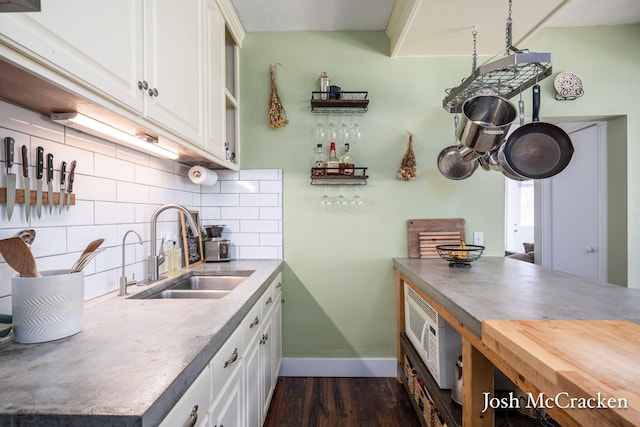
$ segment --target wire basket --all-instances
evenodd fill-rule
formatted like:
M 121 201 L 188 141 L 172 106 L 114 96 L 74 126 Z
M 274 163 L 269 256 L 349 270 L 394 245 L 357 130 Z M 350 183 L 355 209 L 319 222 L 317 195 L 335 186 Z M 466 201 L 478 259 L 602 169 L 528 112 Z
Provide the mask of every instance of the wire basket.
M 441 258 L 449 262 L 449 267 L 460 268 L 468 268 L 472 265 L 470 263 L 480 258 L 484 250 L 484 246 L 474 245 L 467 245 L 463 248 L 456 244 L 447 244 L 445 245 L 437 245 L 436 249 Z

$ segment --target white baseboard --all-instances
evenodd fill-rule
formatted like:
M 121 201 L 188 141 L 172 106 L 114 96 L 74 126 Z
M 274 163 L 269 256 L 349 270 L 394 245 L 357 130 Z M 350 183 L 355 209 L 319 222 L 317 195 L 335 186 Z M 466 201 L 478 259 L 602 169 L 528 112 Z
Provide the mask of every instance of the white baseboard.
M 369 358 L 365 359 L 345 358 L 283 358 L 279 376 L 304 377 L 397 377 L 397 360 L 394 358 Z

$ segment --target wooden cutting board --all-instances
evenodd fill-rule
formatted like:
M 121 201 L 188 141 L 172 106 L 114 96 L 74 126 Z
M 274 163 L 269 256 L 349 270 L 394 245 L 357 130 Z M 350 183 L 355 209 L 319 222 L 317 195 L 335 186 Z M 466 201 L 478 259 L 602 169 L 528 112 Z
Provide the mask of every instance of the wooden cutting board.
M 456 231 L 430 232 L 418 232 L 419 240 L 419 258 L 423 258 L 427 259 L 432 258 L 440 258 L 436 248 L 437 245 L 452 244 L 459 245 L 460 241 L 460 233 Z
M 595 403 L 614 398 L 613 404 L 605 404 L 605 408 L 588 409 L 578 408 L 555 409 L 562 425 L 603 426 L 640 426 L 640 325 L 629 321 L 615 320 L 484 320 L 483 324 L 482 341 L 548 397 L 560 396 L 559 405 L 569 404 L 569 398 L 577 398 L 576 405 L 583 399 L 595 398 Z M 622 399 L 626 400 L 628 408 L 616 408 L 624 403 Z M 552 416 L 556 415 L 553 410 L 547 410 Z
M 465 220 L 462 218 L 441 218 L 437 219 L 411 219 L 407 221 L 408 258 L 421 258 L 420 237 L 420 233 L 437 233 L 446 232 L 456 234 L 456 232 L 459 236 L 456 242 L 458 244 L 460 239 L 464 240 L 466 238 L 465 233 Z M 439 257 L 436 251 L 434 257 Z M 444 242 L 436 244 L 444 244 L 450 242 Z M 428 239 L 428 237 L 423 237 L 423 240 Z M 427 242 L 423 241 L 423 245 Z

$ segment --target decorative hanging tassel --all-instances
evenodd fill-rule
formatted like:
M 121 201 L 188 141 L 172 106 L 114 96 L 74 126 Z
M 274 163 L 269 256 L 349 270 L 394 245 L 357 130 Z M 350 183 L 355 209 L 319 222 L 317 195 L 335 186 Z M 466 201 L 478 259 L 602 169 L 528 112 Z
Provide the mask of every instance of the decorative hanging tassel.
M 288 120 L 286 116 L 286 112 L 280 100 L 276 84 L 275 75 L 275 69 L 276 65 L 270 65 L 271 89 L 271 93 L 268 112 L 269 114 L 269 126 L 276 130 L 287 125 L 288 124 Z
M 402 160 L 401 166 L 398 172 L 397 177 L 404 181 L 412 180 L 421 174 L 416 165 L 415 155 L 413 149 L 413 136 L 411 132 L 409 132 L 409 138 L 408 147 L 406 152 Z

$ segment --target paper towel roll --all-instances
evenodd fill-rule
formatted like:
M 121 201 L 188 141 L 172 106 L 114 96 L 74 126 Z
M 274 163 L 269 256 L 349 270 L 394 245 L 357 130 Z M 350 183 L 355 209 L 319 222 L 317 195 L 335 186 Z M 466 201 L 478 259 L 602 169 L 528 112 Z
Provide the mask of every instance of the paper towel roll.
M 201 166 L 194 166 L 190 168 L 188 173 L 189 179 L 194 183 L 202 185 L 209 186 L 215 185 L 218 179 L 218 175 L 215 171 L 207 169 Z

